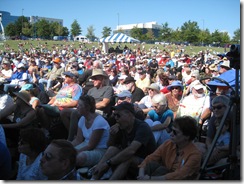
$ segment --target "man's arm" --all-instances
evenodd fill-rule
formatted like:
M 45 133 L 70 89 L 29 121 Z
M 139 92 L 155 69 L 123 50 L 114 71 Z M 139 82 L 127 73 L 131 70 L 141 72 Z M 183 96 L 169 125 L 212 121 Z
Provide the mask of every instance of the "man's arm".
M 141 147 L 142 143 L 141 143 L 137 141 L 132 141 L 132 143 L 126 148 L 110 159 L 111 166 L 112 165 L 117 165 L 129 159 L 133 156 L 134 156 L 137 150 Z
M 96 109 L 100 109 L 105 107 L 109 105 L 110 101 L 111 100 L 107 98 L 103 98 L 103 100 L 97 103 L 96 104 Z

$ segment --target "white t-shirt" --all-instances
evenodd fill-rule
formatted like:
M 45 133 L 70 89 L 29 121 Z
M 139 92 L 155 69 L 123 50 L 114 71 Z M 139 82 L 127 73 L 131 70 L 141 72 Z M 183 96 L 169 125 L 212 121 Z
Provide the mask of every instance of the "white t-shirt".
M 101 115 L 97 115 L 97 116 L 94 121 L 92 125 L 89 129 L 86 128 L 85 123 L 85 117 L 83 116 L 79 119 L 78 126 L 81 130 L 85 139 L 85 140 L 83 141 L 88 143 L 92 134 L 93 131 L 99 129 L 104 129 L 104 130 L 103 134 L 96 148 L 107 148 L 107 142 L 109 137 L 109 133 L 110 127 L 108 123 Z
M 198 119 L 204 110 L 210 107 L 210 99 L 209 95 L 205 95 L 205 96 L 199 98 L 195 98 L 193 94 L 190 94 L 184 98 L 181 102 L 178 109 L 177 113 L 177 117 L 180 116 L 187 115 L 192 117 L 198 121 L 200 119 Z

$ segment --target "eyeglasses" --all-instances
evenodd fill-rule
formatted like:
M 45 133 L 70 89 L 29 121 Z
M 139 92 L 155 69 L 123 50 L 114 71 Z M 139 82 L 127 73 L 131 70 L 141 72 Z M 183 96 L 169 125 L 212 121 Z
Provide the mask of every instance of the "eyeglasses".
M 92 80 L 102 80 L 102 78 L 100 77 L 92 77 Z
M 122 116 L 120 114 L 116 113 L 114 113 L 114 117 L 116 118 L 120 118 Z
M 52 160 L 54 158 L 51 153 L 43 153 L 42 156 L 48 161 Z
M 27 142 L 22 140 L 21 138 L 19 141 L 19 145 L 29 144 Z
M 226 106 L 223 105 L 220 105 L 216 106 L 212 106 L 212 109 L 214 110 L 218 109 L 217 110 L 223 109 L 222 108 Z
M 171 87 L 171 90 L 177 89 L 178 91 L 179 87 Z
M 125 97 L 118 97 L 118 100 L 125 100 L 127 98 Z
M 154 91 L 154 89 L 149 88 L 149 90 Z

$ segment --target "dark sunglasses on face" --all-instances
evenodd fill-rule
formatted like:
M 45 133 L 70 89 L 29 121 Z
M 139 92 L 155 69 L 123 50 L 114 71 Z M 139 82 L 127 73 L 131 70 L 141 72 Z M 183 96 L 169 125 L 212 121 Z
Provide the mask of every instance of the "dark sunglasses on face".
M 175 130 L 172 130 L 173 133 L 176 137 L 177 133 Z
M 212 109 L 215 110 L 215 109 L 219 110 L 223 108 L 225 106 L 223 105 L 219 105 L 217 106 L 212 106 Z
M 43 153 L 43 157 L 48 161 L 52 160 L 54 157 L 53 158 L 52 154 L 48 153 Z
M 19 141 L 19 145 L 23 145 L 28 143 L 26 142 L 21 139 Z
M 118 100 L 125 100 L 127 98 L 125 97 L 118 97 Z
M 171 90 L 177 89 L 178 91 L 179 87 L 171 87 Z

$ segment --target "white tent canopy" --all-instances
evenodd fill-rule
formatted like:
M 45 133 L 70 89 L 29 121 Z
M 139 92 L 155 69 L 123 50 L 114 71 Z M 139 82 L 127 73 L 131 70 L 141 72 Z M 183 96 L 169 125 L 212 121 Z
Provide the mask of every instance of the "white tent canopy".
M 116 33 L 116 34 L 109 36 L 105 38 L 101 38 L 100 41 L 100 42 L 119 43 L 135 43 L 133 42 L 139 43 L 140 41 L 131 37 L 126 35 L 127 34 L 120 33 Z

